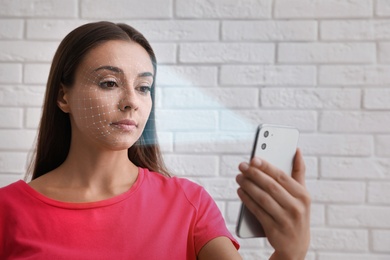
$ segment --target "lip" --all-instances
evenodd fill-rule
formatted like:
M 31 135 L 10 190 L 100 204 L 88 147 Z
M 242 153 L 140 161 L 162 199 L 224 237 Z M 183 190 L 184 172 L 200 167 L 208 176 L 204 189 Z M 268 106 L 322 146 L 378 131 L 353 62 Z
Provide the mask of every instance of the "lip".
M 122 120 L 121 120 L 111 123 L 111 125 L 122 130 L 129 131 L 133 130 L 138 127 L 135 121 L 128 119 L 124 119 Z

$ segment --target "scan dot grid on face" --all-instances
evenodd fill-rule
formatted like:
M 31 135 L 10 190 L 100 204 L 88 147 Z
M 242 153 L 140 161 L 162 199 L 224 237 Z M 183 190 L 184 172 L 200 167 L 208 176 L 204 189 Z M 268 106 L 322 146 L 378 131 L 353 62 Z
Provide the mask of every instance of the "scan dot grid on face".
M 145 91 L 145 87 L 148 89 L 152 87 L 153 77 L 140 77 L 143 73 L 148 72 L 153 73 L 153 67 L 149 57 L 146 52 L 142 49 L 145 53 L 136 59 L 131 59 L 131 49 L 127 49 L 128 59 L 126 55 L 118 56 L 122 53 L 114 48 L 111 53 L 104 52 L 104 55 L 100 55 L 98 46 L 97 51 L 93 50 L 88 54 L 86 59 L 82 62 L 77 71 L 75 83 L 72 87 L 76 92 L 73 96 L 72 116 L 76 125 L 87 135 L 98 141 L 114 144 L 132 145 L 140 136 L 149 116 L 151 105 L 151 97 L 149 91 Z M 124 120 L 132 121 L 136 126 L 134 130 L 130 130 L 127 127 L 120 124 Z M 139 52 L 139 48 L 135 50 Z

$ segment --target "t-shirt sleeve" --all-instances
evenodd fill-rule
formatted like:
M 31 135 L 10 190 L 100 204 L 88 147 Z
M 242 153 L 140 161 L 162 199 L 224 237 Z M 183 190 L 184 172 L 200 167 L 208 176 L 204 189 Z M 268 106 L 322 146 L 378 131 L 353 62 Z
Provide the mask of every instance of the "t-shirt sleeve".
M 196 209 L 196 218 L 193 229 L 193 233 L 195 246 L 196 254 L 198 254 L 202 247 L 210 241 L 215 238 L 223 236 L 228 237 L 236 248 L 239 249 L 239 245 L 236 240 L 228 230 L 222 215 L 219 209 L 214 201 L 204 188 L 196 184 L 192 183 L 191 189 L 185 188 L 187 194 L 191 192 L 190 196 L 193 204 Z

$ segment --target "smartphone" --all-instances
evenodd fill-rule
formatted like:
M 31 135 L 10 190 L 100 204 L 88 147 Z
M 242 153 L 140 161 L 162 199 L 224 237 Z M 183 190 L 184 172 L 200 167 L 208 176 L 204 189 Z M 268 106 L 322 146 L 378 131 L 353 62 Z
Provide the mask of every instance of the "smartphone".
M 293 161 L 295 156 L 299 137 L 299 132 L 296 128 L 289 126 L 265 124 L 261 124 L 257 129 L 251 155 L 251 159 L 254 157 L 260 157 L 283 171 L 287 174 L 291 174 L 293 165 Z M 266 237 L 265 233 L 261 224 L 252 213 L 248 210 L 244 204 L 242 204 L 237 223 L 236 230 L 236 234 L 241 238 Z

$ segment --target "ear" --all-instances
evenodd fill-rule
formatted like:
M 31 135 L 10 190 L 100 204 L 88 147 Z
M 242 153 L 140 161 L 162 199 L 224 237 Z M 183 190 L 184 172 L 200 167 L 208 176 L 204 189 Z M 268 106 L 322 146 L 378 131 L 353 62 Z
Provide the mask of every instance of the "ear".
M 70 107 L 68 101 L 69 94 L 68 93 L 68 88 L 67 88 L 62 85 L 61 85 L 58 93 L 57 102 L 58 107 L 65 113 L 69 113 L 70 111 Z

